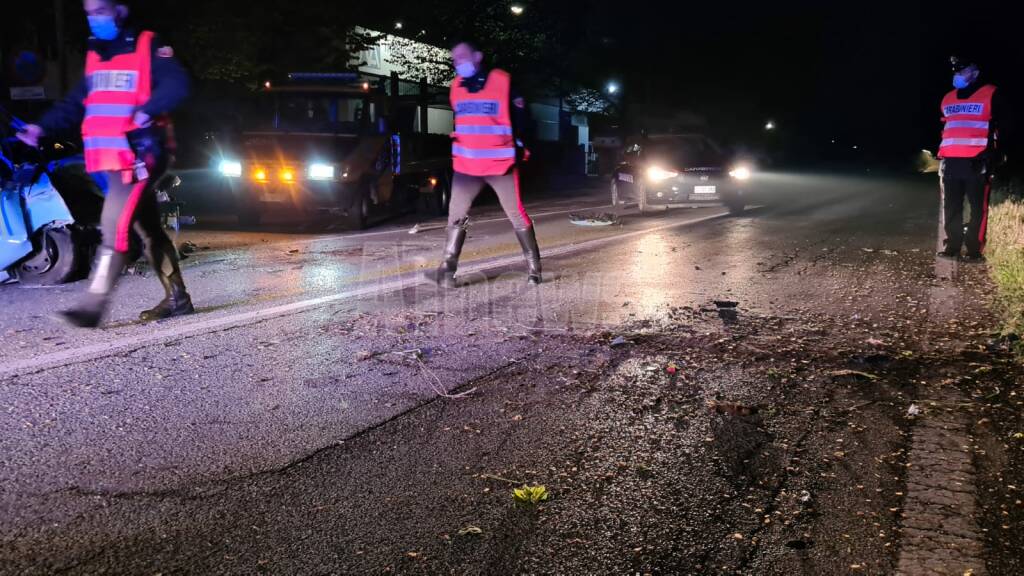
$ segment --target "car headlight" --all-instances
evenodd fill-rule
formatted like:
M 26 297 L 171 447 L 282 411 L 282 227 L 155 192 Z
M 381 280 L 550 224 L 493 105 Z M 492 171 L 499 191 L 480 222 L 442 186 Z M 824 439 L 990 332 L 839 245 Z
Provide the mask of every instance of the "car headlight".
M 335 167 L 332 165 L 320 163 L 314 163 L 309 165 L 308 170 L 308 175 L 311 180 L 333 180 L 335 177 Z
M 242 166 L 239 161 L 229 160 L 222 160 L 219 164 L 219 172 L 226 177 L 239 178 L 242 176 Z
M 649 179 L 655 182 L 663 181 L 664 180 L 677 177 L 679 173 L 675 171 L 667 170 L 657 166 L 652 166 L 647 170 L 647 175 Z
M 731 177 L 741 181 L 750 179 L 751 175 L 751 172 L 749 168 L 745 166 L 739 166 L 728 172 Z

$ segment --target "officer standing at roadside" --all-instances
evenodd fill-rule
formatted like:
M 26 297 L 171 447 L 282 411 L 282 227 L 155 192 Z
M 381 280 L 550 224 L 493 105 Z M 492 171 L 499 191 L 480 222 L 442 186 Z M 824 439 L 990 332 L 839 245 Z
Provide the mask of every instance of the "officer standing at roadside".
M 165 298 L 156 306 L 139 314 L 142 320 L 149 321 L 192 313 L 193 307 L 179 268 L 177 251 L 161 225 L 158 205 L 153 185 L 168 168 L 172 146 L 168 114 L 180 106 L 188 96 L 190 84 L 186 73 L 174 58 L 172 49 L 159 41 L 151 31 L 138 32 L 126 26 L 129 10 L 124 0 L 84 0 L 84 7 L 92 34 L 89 40 L 84 79 L 64 100 L 43 116 L 38 125 L 28 125 L 17 136 L 28 145 L 37 146 L 40 137 L 65 133 L 80 125 L 83 139 L 86 169 L 90 174 L 101 174 L 108 184 L 101 218 L 102 242 L 94 262 L 87 295 L 77 307 L 58 313 L 63 320 L 78 327 L 97 327 L 102 320 L 115 285 L 127 263 L 132 228 L 142 238 L 147 258 L 166 291 Z
M 488 184 L 495 191 L 502 207 L 513 226 L 527 263 L 529 284 L 536 285 L 541 283 L 541 259 L 533 224 L 521 200 L 518 162 L 528 160 L 529 153 L 523 142 L 527 114 L 524 100 L 513 93 L 510 74 L 500 69 L 486 70 L 483 65 L 483 54 L 472 41 L 460 41 L 452 47 L 452 57 L 457 75 L 451 86 L 450 98 L 455 117 L 452 151 L 454 172 L 446 242 L 442 263 L 430 276 L 439 286 L 456 287 L 454 277 L 467 232 L 469 210 L 478 193 Z
M 1004 114 L 1004 105 L 995 86 L 981 81 L 979 67 L 971 59 L 955 56 L 951 58 L 954 90 L 948 93 L 942 101 L 941 108 L 944 127 L 938 156 L 941 160 L 940 175 L 945 235 L 944 248 L 938 256 L 957 259 L 965 243 L 967 251 L 965 260 L 975 262 L 982 261 L 985 244 L 992 172 L 1001 163 L 1003 156 L 999 149 L 999 136 L 998 123 Z M 970 205 L 970 220 L 964 237 L 963 208 L 965 197 Z

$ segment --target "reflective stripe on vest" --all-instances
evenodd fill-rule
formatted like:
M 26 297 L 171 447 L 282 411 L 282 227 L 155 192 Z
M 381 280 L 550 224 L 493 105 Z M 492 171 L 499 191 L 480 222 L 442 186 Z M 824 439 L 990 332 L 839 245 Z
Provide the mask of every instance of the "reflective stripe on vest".
M 982 138 L 973 139 L 969 138 L 949 138 L 947 139 L 943 139 L 941 143 L 941 147 L 944 148 L 955 146 L 979 147 L 987 147 L 988 143 L 988 138 Z
M 958 98 L 956 90 L 950 92 L 944 97 L 940 109 L 943 115 L 944 126 L 939 152 L 939 158 L 971 158 L 976 157 L 987 149 L 990 144 L 992 112 L 992 100 L 996 87 L 987 84 L 976 90 L 970 97 L 964 99 Z
M 96 116 L 111 117 L 130 119 L 133 115 L 136 109 L 135 105 L 111 104 L 90 104 L 86 106 L 85 119 Z
M 116 137 L 87 137 L 83 138 L 83 143 L 86 150 L 106 149 L 120 151 L 130 151 L 132 150 L 126 136 Z
M 133 114 L 149 100 L 151 91 L 152 32 L 141 32 L 136 39 L 135 50 L 130 53 L 116 55 L 107 60 L 102 60 L 96 52 L 89 52 L 86 59 L 86 75 L 89 91 L 84 101 L 85 111 L 82 130 L 86 168 L 89 173 L 132 169 L 136 159 L 126 137 L 127 133 L 138 128 L 133 121 Z
M 454 155 L 472 159 L 494 159 L 515 158 L 516 154 L 516 147 L 501 148 L 479 149 L 466 148 L 457 144 L 453 144 L 452 149 Z
M 491 70 L 482 89 L 473 93 L 463 87 L 460 79 L 454 79 L 451 88 L 451 103 L 455 116 L 452 151 L 454 170 L 459 173 L 476 176 L 504 175 L 515 164 L 516 152 L 510 109 L 511 82 L 508 73 L 500 70 Z
M 975 128 L 988 130 L 991 124 L 987 121 L 947 121 L 945 127 L 948 128 Z
M 461 125 L 455 127 L 455 133 L 460 134 L 491 135 L 512 135 L 513 131 L 511 126 L 483 126 Z

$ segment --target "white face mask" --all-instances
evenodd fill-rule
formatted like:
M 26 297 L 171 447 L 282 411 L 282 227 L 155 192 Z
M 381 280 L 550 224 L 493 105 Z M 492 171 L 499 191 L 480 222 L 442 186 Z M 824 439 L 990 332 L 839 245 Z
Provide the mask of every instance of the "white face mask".
M 456 71 L 459 76 L 463 78 L 470 78 L 476 74 L 476 69 L 475 65 L 471 62 L 464 62 L 455 66 Z

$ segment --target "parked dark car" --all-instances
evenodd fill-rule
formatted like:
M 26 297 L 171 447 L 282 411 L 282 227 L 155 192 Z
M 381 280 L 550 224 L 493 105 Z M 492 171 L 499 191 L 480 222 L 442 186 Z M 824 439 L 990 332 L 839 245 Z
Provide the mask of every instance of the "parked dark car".
M 742 213 L 747 203 L 747 187 L 751 174 L 751 167 L 735 160 L 710 138 L 700 134 L 648 135 L 629 142 L 626 147 L 623 160 L 615 169 L 611 185 L 612 205 L 636 202 L 641 212 L 649 211 L 653 206 L 694 205 L 725 205 L 733 215 Z

